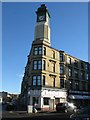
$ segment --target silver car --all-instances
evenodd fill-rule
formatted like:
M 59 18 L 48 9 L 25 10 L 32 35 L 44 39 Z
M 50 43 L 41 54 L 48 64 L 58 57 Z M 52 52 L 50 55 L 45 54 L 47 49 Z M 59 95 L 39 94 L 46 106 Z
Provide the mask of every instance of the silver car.
M 69 102 L 65 103 L 66 108 L 65 111 L 66 112 L 76 112 L 77 111 L 77 107 L 73 104 L 75 103 L 70 103 Z
M 77 107 L 72 103 L 67 102 L 65 103 L 58 103 L 56 106 L 57 113 L 58 112 L 76 112 L 77 111 Z

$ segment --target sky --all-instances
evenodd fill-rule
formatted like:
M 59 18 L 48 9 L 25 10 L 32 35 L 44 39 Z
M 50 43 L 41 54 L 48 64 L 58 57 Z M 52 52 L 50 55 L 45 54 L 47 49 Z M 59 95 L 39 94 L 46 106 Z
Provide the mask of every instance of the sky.
M 86 2 L 36 2 L 12 2 L 14 3 L 6 2 L 8 3 L 3 3 L 2 8 L 2 91 L 6 91 L 10 93 L 20 93 L 21 89 L 21 84 L 26 64 L 28 59 L 27 57 L 29 54 L 33 40 L 34 40 L 34 35 L 36 20 L 36 14 L 35 12 L 42 3 L 45 3 L 49 11 L 51 18 L 50 18 L 51 38 L 51 46 L 59 50 L 62 50 L 71 55 L 82 60 L 87 61 L 88 61 L 88 3 Z

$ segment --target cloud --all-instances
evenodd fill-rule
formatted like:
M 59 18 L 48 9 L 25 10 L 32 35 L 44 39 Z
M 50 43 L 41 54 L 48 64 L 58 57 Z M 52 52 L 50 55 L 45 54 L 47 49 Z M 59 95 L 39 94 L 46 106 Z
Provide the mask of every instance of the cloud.
M 24 73 L 20 74 L 17 73 L 16 76 L 20 79 L 22 79 L 24 75 Z

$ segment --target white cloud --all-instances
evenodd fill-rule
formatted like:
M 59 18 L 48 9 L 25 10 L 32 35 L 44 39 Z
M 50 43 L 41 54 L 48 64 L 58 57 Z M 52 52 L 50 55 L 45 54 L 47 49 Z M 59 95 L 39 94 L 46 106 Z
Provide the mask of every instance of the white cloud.
M 16 76 L 20 79 L 22 79 L 24 75 L 24 73 L 20 74 L 17 73 Z

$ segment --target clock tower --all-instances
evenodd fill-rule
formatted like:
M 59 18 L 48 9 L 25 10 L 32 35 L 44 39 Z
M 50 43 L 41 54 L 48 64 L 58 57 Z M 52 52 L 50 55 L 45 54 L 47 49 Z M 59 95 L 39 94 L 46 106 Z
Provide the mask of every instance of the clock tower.
M 46 4 L 42 4 L 38 9 L 36 12 L 37 16 L 36 24 L 35 29 L 34 41 L 39 40 L 44 41 L 48 43 L 49 46 L 50 44 L 50 15 L 45 5 Z

